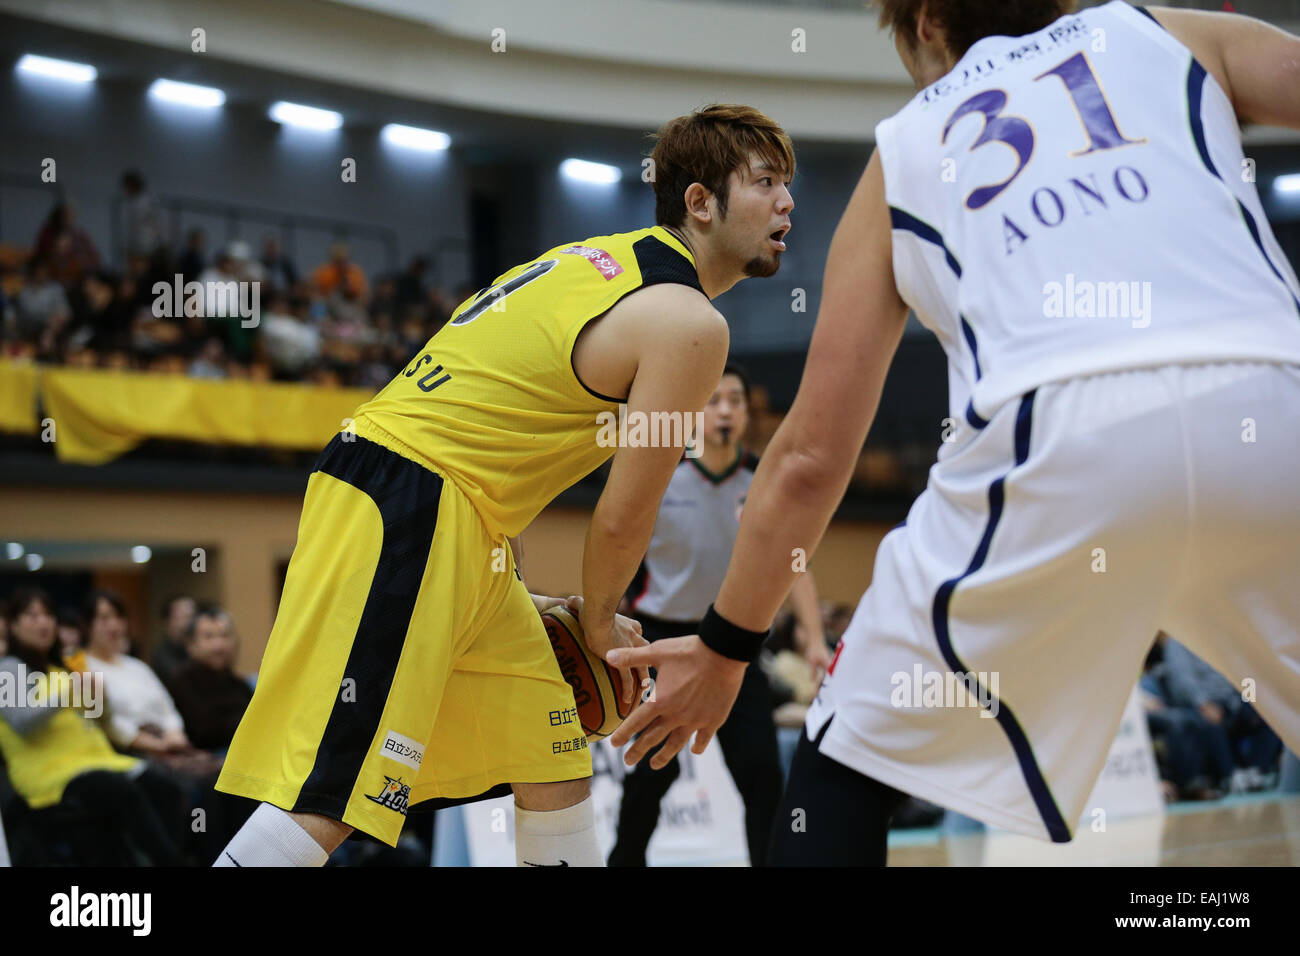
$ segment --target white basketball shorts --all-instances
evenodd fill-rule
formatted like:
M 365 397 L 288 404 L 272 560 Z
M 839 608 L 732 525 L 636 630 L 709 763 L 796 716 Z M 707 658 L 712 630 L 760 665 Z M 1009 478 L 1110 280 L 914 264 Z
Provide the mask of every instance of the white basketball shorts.
M 819 750 L 834 760 L 913 795 L 1012 831 L 1060 842 L 1071 840 L 1156 632 L 1166 630 L 1238 685 L 1292 750 L 1300 750 L 1300 366 L 1220 364 L 1133 370 L 1048 384 L 1000 408 L 988 422 L 965 423 L 944 446 L 905 522 L 882 539 L 871 581 L 837 650 L 835 662 L 806 720 L 811 740 L 830 722 Z

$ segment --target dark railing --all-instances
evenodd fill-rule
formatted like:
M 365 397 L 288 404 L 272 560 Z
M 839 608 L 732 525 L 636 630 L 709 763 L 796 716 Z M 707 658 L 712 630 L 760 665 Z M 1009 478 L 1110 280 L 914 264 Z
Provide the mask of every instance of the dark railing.
M 234 201 L 219 201 L 172 195 L 156 195 L 153 200 L 160 213 L 167 218 L 169 244 L 178 253 L 183 239 L 183 218 L 188 215 L 221 220 L 224 224 L 224 241 L 212 245 L 219 246 L 239 238 L 251 241 L 255 238 L 247 233 L 257 226 L 277 234 L 284 252 L 291 258 L 298 259 L 297 243 L 301 233 L 308 230 L 329 235 L 336 241 L 368 240 L 377 243 L 383 250 L 385 271 L 395 272 L 403 265 L 397 232 L 391 228 L 330 217 L 279 210 Z M 408 256 L 421 253 L 429 258 L 434 281 L 446 281 L 447 276 L 463 276 L 468 270 L 469 243 L 462 237 L 431 237 L 427 249 L 406 251 Z M 65 193 L 64 185 L 42 183 L 37 176 L 0 171 L 0 236 L 5 236 L 6 192 L 14 190 L 40 194 L 51 208 Z M 122 195 L 115 194 L 109 204 L 109 260 L 119 268 L 125 261 Z M 36 235 L 34 230 L 20 245 L 31 245 Z
M 300 230 L 309 229 L 328 234 L 336 241 L 349 241 L 359 237 L 378 241 L 384 249 L 386 270 L 392 272 L 399 268 L 399 251 L 396 233 L 390 228 L 357 223 L 339 219 L 274 210 L 242 203 L 209 200 L 167 195 L 154 197 L 156 208 L 169 219 L 169 235 L 173 243 L 179 245 L 183 238 L 182 217 L 186 214 L 217 217 L 224 221 L 225 236 L 222 245 L 236 239 L 250 239 L 245 233 L 245 226 L 259 225 L 277 230 L 281 245 L 288 258 L 297 259 L 296 239 Z M 111 225 L 113 262 L 124 262 L 122 214 L 123 197 L 117 194 L 111 203 Z

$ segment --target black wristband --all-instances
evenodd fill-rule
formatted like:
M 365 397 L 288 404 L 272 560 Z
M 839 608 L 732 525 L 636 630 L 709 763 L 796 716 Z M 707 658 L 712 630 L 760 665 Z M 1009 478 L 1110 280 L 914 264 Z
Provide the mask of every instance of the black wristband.
M 712 650 L 721 655 L 730 659 L 750 663 L 757 659 L 768 632 L 758 632 L 745 629 L 733 624 L 717 613 L 711 604 L 699 626 L 699 635 L 703 643 Z

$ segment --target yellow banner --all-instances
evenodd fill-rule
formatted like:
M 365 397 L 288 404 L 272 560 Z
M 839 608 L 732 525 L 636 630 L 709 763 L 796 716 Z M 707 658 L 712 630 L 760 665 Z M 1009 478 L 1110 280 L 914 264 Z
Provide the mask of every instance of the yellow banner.
M 37 407 L 36 402 L 39 367 L 31 362 L 0 361 L 0 431 L 22 434 L 35 434 L 38 429 Z
M 373 396 L 369 390 L 328 388 L 290 383 L 203 380 L 162 374 L 46 367 L 39 380 L 45 414 L 53 420 L 55 453 L 60 460 L 82 464 L 103 464 L 132 449 L 148 438 L 300 450 L 321 449 L 360 405 Z
M 19 434 L 36 434 L 36 382 L 40 375 L 40 366 L 30 362 L 0 362 L 0 432 L 13 432 Z

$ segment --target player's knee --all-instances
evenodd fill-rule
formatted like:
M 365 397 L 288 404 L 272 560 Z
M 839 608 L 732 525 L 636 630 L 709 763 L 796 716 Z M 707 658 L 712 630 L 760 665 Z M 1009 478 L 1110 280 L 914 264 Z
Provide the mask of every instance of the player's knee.
M 579 804 L 591 795 L 591 777 L 581 779 L 548 783 L 512 784 L 516 806 L 528 810 L 545 811 L 560 810 Z

